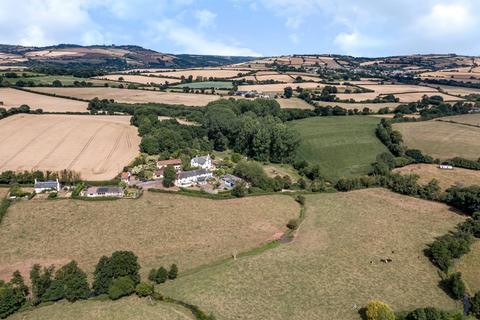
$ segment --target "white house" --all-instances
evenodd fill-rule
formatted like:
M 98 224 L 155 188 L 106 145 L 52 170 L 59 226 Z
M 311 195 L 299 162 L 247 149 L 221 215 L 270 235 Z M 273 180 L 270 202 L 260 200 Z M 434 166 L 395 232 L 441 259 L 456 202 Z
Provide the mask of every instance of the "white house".
M 124 190 L 120 187 L 90 187 L 84 192 L 84 196 L 89 197 L 123 197 L 124 193 Z
M 197 168 L 208 169 L 213 169 L 212 160 L 209 155 L 206 156 L 202 156 L 198 157 L 198 156 L 191 159 L 191 167 Z
M 234 175 L 230 174 L 225 174 L 221 179 L 224 188 L 229 190 L 234 188 L 236 184 L 244 181 L 243 179 Z
M 35 179 L 34 187 L 35 193 L 41 193 L 45 191 L 57 191 L 57 192 L 61 190 L 61 186 L 57 178 L 56 181 L 51 180 L 47 181 L 37 181 L 37 179 Z
M 180 172 L 177 174 L 177 178 L 175 182 L 175 185 L 180 186 L 190 186 L 195 183 L 200 184 L 205 184 L 208 179 L 213 177 L 213 173 L 205 169 L 199 169 L 201 170 L 186 171 Z

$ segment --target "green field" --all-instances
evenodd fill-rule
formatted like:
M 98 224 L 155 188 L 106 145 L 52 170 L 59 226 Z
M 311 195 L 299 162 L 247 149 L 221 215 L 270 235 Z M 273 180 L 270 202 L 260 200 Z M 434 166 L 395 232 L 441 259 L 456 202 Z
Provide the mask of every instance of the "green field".
M 328 179 L 333 180 L 343 177 L 365 174 L 369 171 L 370 164 L 374 162 L 377 155 L 383 152 L 388 152 L 387 148 L 381 143 L 375 135 L 375 129 L 380 120 L 376 118 L 363 116 L 339 116 L 335 117 L 317 117 L 293 121 L 289 123 L 292 127 L 298 131 L 301 141 L 298 152 L 299 158 L 321 166 L 322 175 Z
M 35 309 L 15 314 L 8 318 L 12 320 L 50 320 L 54 319 L 71 320 L 93 320 L 97 319 L 108 320 L 182 320 L 195 319 L 190 311 L 181 307 L 161 302 L 156 302 L 134 297 L 130 297 L 115 301 L 96 301 L 92 300 L 88 301 L 79 301 L 72 303 L 65 301 L 61 301 L 51 305 L 39 307 Z
M 198 82 L 186 83 L 173 86 L 170 87 L 173 88 L 182 88 L 187 87 L 193 89 L 212 89 L 210 88 L 219 89 L 232 89 L 233 87 L 232 82 L 224 81 L 206 81 L 202 82 Z
M 112 81 L 95 79 L 74 77 L 74 76 L 49 75 L 40 75 L 33 77 L 22 77 L 20 72 L 18 78 L 4 78 L 4 81 L 8 82 L 13 85 L 19 81 L 23 81 L 27 83 L 32 82 L 37 86 L 50 86 L 54 80 L 58 80 L 62 82 L 62 85 L 67 86 L 73 86 L 75 81 L 81 82 L 83 81 L 87 82 L 91 82 L 95 86 L 104 86 L 104 83 L 108 83 L 111 86 L 115 86 L 119 83 Z
M 325 320 L 360 320 L 358 309 L 364 306 L 370 299 L 379 299 L 389 304 L 397 311 L 411 310 L 421 306 L 433 306 L 451 310 L 459 306 L 438 287 L 439 277 L 437 270 L 423 253 L 425 246 L 435 238 L 454 228 L 464 218 L 451 212 L 446 205 L 396 194 L 383 189 L 367 189 L 345 193 L 307 195 L 306 208 L 306 218 L 300 227 L 294 241 L 253 256 L 246 257 L 191 273 L 159 287 L 160 292 L 196 305 L 206 312 L 214 314 L 217 320 L 231 320 L 235 319 L 290 320 L 310 319 Z M 384 263 L 379 260 L 388 258 L 393 260 L 389 263 Z

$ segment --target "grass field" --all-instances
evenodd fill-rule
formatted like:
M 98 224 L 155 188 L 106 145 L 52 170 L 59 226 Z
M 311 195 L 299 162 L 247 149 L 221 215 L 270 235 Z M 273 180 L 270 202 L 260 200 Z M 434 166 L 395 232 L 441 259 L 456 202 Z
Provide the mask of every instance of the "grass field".
M 127 103 L 149 103 L 182 104 L 192 106 L 205 106 L 210 102 L 222 98 L 218 95 L 194 94 L 171 92 L 164 92 L 149 90 L 135 90 L 112 88 L 31 88 L 37 92 L 52 93 L 62 96 L 73 97 L 86 100 L 90 100 L 96 97 L 103 99 L 113 99 L 118 102 Z
M 480 126 L 480 113 L 475 113 L 477 114 L 468 114 L 453 116 L 445 117 L 443 117 L 439 120 L 448 121 L 453 121 L 464 124 Z
M 168 78 L 154 77 L 138 75 L 118 74 L 110 74 L 112 75 L 107 75 L 95 78 L 98 79 L 103 79 L 115 81 L 120 81 L 119 78 L 122 77 L 124 82 L 129 82 L 143 84 L 157 84 L 161 85 L 167 83 L 173 84 L 174 83 L 178 83 L 179 81 L 175 79 Z
M 160 291 L 195 304 L 208 312 L 212 312 L 219 320 L 242 319 L 313 319 L 324 320 L 339 319 L 346 320 L 361 319 L 357 311 L 372 299 L 380 299 L 391 305 L 396 311 L 407 310 L 422 306 L 434 306 L 446 309 L 455 307 L 455 303 L 438 287 L 439 277 L 436 269 L 424 255 L 423 250 L 434 238 L 447 232 L 464 219 L 450 211 L 446 205 L 395 194 L 383 189 L 368 189 L 346 193 L 324 194 L 307 196 L 306 220 L 302 224 L 294 241 L 255 256 L 246 257 L 188 275 L 160 287 Z M 392 262 L 385 264 L 379 260 L 391 257 Z
M 452 158 L 458 156 L 474 160 L 478 159 L 480 152 L 480 128 L 471 127 L 460 124 L 455 124 L 432 120 L 419 122 L 403 123 L 394 124 L 394 128 L 402 133 L 405 144 L 410 148 L 419 149 L 435 158 L 446 159 Z
M 30 311 L 21 312 L 13 315 L 7 319 L 16 320 L 49 320 L 53 319 L 72 320 L 94 320 L 98 319 L 109 320 L 186 320 L 194 318 L 189 310 L 174 305 L 161 302 L 151 302 L 146 299 L 142 299 L 134 297 L 130 297 L 115 301 L 108 300 L 106 301 L 97 301 L 93 300 L 85 301 L 78 301 L 74 303 L 70 303 L 66 301 L 61 301 L 51 305 L 39 307 Z
M 113 81 L 109 81 L 97 79 L 86 78 L 82 78 L 70 76 L 52 75 L 53 76 L 47 75 L 43 75 L 35 77 L 29 77 L 25 78 L 21 77 L 9 79 L 4 79 L 14 85 L 19 80 L 26 82 L 32 82 L 36 85 L 52 85 L 54 80 L 58 80 L 62 82 L 62 85 L 73 86 L 75 81 L 81 82 L 83 81 L 87 82 L 91 82 L 95 86 L 104 86 L 105 82 L 111 85 L 116 85 L 119 84 Z M 116 80 L 115 78 L 111 80 Z
M 46 112 L 87 112 L 88 103 L 86 102 L 60 98 L 47 96 L 9 88 L 0 88 L 0 101 L 4 103 L 2 107 L 7 108 L 18 107 L 24 104 L 29 105 L 31 110 L 34 110 L 39 108 Z
M 244 74 L 248 73 L 248 70 L 234 69 L 235 70 L 226 69 L 222 69 L 207 68 L 203 69 L 187 69 L 172 71 L 160 72 L 156 72 L 152 74 L 159 76 L 175 77 L 179 79 L 183 76 L 187 78 L 191 75 L 194 80 L 198 77 L 207 78 L 207 79 L 211 77 L 216 78 L 226 78 L 237 77 L 239 73 Z
M 477 239 L 471 247 L 471 252 L 459 259 L 455 264 L 455 270 L 462 273 L 462 277 L 466 284 L 469 292 L 472 295 L 479 291 L 480 291 L 480 241 Z
M 387 107 L 392 111 L 401 103 L 349 103 L 335 102 L 315 101 L 316 106 L 338 106 L 343 108 L 349 110 L 357 109 L 361 111 L 362 109 L 366 107 L 375 112 L 382 108 Z
M 420 176 L 419 183 L 425 184 L 434 179 L 438 180 L 441 188 L 444 190 L 452 186 L 459 185 L 469 186 L 470 185 L 480 185 L 480 171 L 458 168 L 454 168 L 454 170 L 446 170 L 438 168 L 438 165 L 430 164 L 413 164 L 400 168 L 395 169 L 392 171 L 404 174 L 416 174 Z
M 286 83 L 270 84 L 246 85 L 242 85 L 238 86 L 238 90 L 243 91 L 248 91 L 255 90 L 258 92 L 276 92 L 283 93 L 285 87 L 291 87 L 294 89 L 300 87 L 306 89 L 312 89 L 316 88 L 321 89 L 326 86 L 323 84 L 311 82 L 305 82 L 303 83 Z
M 292 128 L 296 129 L 299 133 L 301 140 L 298 153 L 299 158 L 304 159 L 314 164 L 319 164 L 321 168 L 321 172 L 326 178 L 334 180 L 344 176 L 350 176 L 366 174 L 378 154 L 388 151 L 375 135 L 375 129 L 380 120 L 372 117 L 358 116 L 340 116 L 336 117 L 317 117 L 289 122 Z
M 3 221 L 0 230 L 0 279 L 9 277 L 16 268 L 26 274 L 33 263 L 50 264 L 63 264 L 74 258 L 86 272 L 93 272 L 95 264 L 102 255 L 108 255 L 117 250 L 131 250 L 138 255 L 142 267 L 141 272 L 145 277 L 151 268 L 177 263 L 181 272 L 260 245 L 277 238 L 285 231 L 287 221 L 299 215 L 299 205 L 289 196 L 267 196 L 217 201 L 176 195 L 146 192 L 139 200 L 96 201 L 66 200 L 51 201 L 45 200 L 35 200 L 17 203 L 10 207 Z
M 298 98 L 292 97 L 288 99 L 280 98 L 276 99 L 276 100 L 280 105 L 281 108 L 289 108 L 308 109 L 313 109 L 314 107 L 303 100 Z
M 226 81 L 205 81 L 203 82 L 196 82 L 179 84 L 171 87 L 174 88 L 183 88 L 185 87 L 193 89 L 208 89 L 212 88 L 217 89 L 229 89 L 233 88 L 233 86 L 232 82 Z
M 79 172 L 82 178 L 88 180 L 108 180 L 113 178 L 138 155 L 140 140 L 136 128 L 130 125 L 130 117 L 120 116 L 57 115 L 35 115 L 19 114 L 0 120 L 0 172 L 8 170 L 20 171 L 41 170 L 59 171 L 65 169 Z

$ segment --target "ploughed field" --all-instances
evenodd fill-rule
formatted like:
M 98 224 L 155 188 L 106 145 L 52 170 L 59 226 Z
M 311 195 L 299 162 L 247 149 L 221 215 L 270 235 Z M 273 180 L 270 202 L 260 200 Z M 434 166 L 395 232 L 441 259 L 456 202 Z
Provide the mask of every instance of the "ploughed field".
M 11 273 L 18 268 L 26 276 L 34 263 L 62 265 L 74 258 L 88 275 L 93 272 L 98 259 L 103 255 L 108 255 L 117 250 L 131 250 L 139 257 L 142 276 L 145 280 L 151 268 L 177 263 L 181 274 L 185 271 L 232 255 L 255 247 L 280 237 L 286 229 L 286 225 L 289 219 L 297 217 L 299 213 L 299 205 L 289 196 L 262 196 L 219 201 L 176 195 L 146 192 L 137 200 L 126 199 L 113 201 L 89 201 L 68 199 L 55 201 L 34 199 L 15 203 L 8 210 L 0 229 L 0 279 L 9 279 Z
M 159 286 L 160 292 L 196 305 L 208 313 L 212 312 L 218 320 L 235 319 L 315 319 L 324 320 L 339 319 L 346 320 L 360 319 L 359 309 L 372 299 L 381 299 L 397 310 L 411 310 L 417 307 L 432 306 L 447 309 L 458 307 L 438 286 L 439 278 L 437 270 L 423 253 L 426 246 L 439 236 L 454 228 L 464 218 L 450 211 L 446 205 L 396 194 L 383 189 L 366 189 L 345 193 L 321 194 L 306 196 L 306 218 L 300 227 L 294 241 L 256 255 L 233 260 L 180 277 L 174 281 Z M 380 259 L 392 259 L 388 264 Z
M 138 147 L 140 142 L 136 128 L 130 125 L 130 117 L 122 116 L 50 115 L 18 114 L 4 119 L 0 120 L 0 172 L 9 170 L 18 171 L 28 171 L 32 170 L 51 171 L 71 170 L 80 173 L 82 180 L 108 180 L 114 178 L 131 161 L 135 158 L 139 151 Z

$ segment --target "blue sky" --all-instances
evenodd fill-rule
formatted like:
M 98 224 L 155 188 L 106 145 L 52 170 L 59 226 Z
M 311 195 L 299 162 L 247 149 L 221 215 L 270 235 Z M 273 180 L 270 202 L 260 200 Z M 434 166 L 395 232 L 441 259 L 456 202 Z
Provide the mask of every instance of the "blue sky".
M 361 56 L 379 56 L 420 53 L 452 53 L 480 55 L 480 0 L 255 0 L 61 0 L 0 0 L 0 43 L 42 46 L 61 43 L 92 44 L 135 44 L 162 52 L 177 53 L 266 56 L 299 53 L 331 53 Z

